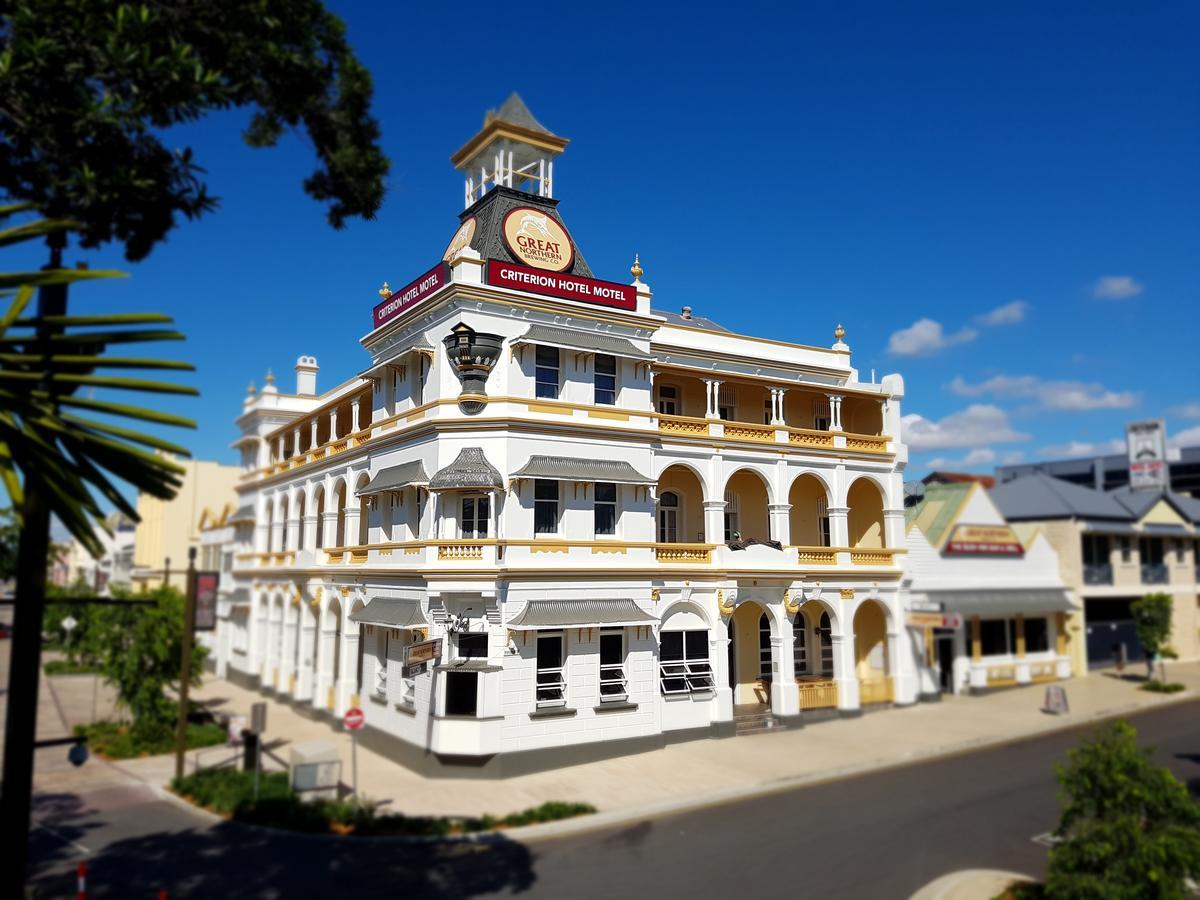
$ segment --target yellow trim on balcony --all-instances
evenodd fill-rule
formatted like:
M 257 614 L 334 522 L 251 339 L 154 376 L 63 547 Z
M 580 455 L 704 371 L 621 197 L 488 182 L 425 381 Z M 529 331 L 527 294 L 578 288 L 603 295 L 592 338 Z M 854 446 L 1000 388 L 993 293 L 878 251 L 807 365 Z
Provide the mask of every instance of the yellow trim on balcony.
M 809 709 L 832 708 L 838 705 L 839 694 L 837 683 L 832 679 L 816 676 L 801 676 L 796 679 L 799 691 L 800 709 Z
M 656 544 L 655 549 L 656 561 L 660 563 L 709 563 L 711 559 L 712 545 L 702 544 Z

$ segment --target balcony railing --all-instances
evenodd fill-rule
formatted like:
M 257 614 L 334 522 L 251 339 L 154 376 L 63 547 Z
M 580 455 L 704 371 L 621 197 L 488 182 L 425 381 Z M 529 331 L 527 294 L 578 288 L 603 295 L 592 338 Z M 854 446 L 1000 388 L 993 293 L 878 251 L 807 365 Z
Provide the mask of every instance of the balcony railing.
M 1083 571 L 1084 585 L 1111 585 L 1113 582 L 1113 569 L 1111 564 L 1084 564 Z
M 796 546 L 798 564 L 803 565 L 835 565 L 837 552 L 835 548 Z
M 1143 584 L 1164 584 L 1168 583 L 1168 566 L 1164 563 L 1143 563 L 1141 566 L 1141 580 Z
M 851 549 L 850 553 L 852 565 L 873 566 L 889 566 L 893 564 L 893 557 L 897 550 L 885 548 L 872 548 L 868 549 Z
M 660 544 L 655 547 L 656 560 L 661 563 L 708 563 L 711 558 L 711 547 L 706 544 Z
M 838 702 L 838 691 L 837 684 L 832 679 L 818 678 L 809 678 L 803 677 L 797 679 L 799 694 L 799 704 L 801 709 L 808 709 L 831 708 L 836 707 Z

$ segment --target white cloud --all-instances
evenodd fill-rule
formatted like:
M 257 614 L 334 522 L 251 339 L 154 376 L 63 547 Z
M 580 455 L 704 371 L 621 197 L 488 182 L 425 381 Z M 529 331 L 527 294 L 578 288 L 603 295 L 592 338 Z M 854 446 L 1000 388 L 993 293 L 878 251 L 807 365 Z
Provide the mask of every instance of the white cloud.
M 1172 435 L 1168 434 L 1167 446 L 1174 447 L 1196 446 L 1200 444 L 1200 424 L 1184 430 Z
M 1082 411 L 1104 409 L 1125 409 L 1136 405 L 1141 397 L 1138 393 L 1129 391 L 1113 391 L 1096 382 L 1066 381 L 1047 381 L 1033 375 L 1008 376 L 999 375 L 975 384 L 969 383 L 960 376 L 956 376 L 949 385 L 951 392 L 963 397 L 980 397 L 985 396 L 1033 399 L 1043 409 L 1059 411 Z
M 998 307 L 983 315 L 977 317 L 975 321 L 984 326 L 999 326 L 1019 323 L 1025 319 L 1026 315 L 1031 308 L 1030 304 L 1022 300 L 1015 300 L 1009 303 Z
M 1094 442 L 1080 441 L 1070 441 L 1065 443 L 1046 446 L 1039 450 L 1039 455 L 1046 457 L 1056 457 L 1077 458 L 1101 456 L 1122 453 L 1126 452 L 1126 442 L 1122 439 L 1114 439 L 1107 441 Z
M 909 327 L 895 332 L 890 336 L 887 351 L 890 355 L 908 357 L 927 356 L 954 345 L 970 342 L 976 338 L 978 333 L 973 329 L 965 327 L 952 334 L 945 334 L 942 326 L 939 322 L 926 318 L 922 318 Z
M 1009 422 L 1007 414 L 996 406 L 988 404 L 972 404 L 965 409 L 951 414 L 938 421 L 929 420 L 918 414 L 910 414 L 902 417 L 902 439 L 914 452 L 952 448 L 982 448 L 991 444 L 1024 441 L 1029 439 L 1030 435 L 1014 430 Z
M 1098 299 L 1121 300 L 1132 298 L 1144 292 L 1144 285 L 1136 281 L 1133 277 L 1124 275 L 1109 275 L 1099 278 L 1093 289 L 1093 296 Z
M 1200 402 L 1193 401 L 1186 403 L 1171 407 L 1170 412 L 1174 415 L 1184 418 L 1192 419 L 1195 418 L 1200 418 Z

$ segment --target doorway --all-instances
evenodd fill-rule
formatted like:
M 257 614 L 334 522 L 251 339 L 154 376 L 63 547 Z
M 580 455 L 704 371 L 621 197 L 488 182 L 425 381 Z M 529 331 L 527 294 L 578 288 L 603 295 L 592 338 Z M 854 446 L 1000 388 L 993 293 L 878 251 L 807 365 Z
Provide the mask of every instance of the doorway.
M 941 693 L 954 693 L 954 682 L 953 667 L 955 655 L 954 646 L 954 631 L 946 632 L 939 630 L 935 633 L 936 651 L 939 675 L 939 685 Z

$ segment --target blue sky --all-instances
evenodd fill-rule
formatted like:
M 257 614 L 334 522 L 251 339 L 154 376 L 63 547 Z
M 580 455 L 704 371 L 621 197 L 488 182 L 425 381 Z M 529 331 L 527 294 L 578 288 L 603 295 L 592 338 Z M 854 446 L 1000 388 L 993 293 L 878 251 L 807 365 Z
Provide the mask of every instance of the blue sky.
M 508 17 L 494 5 L 334 4 L 376 82 L 375 109 L 394 168 L 379 219 L 334 232 L 299 186 L 314 164 L 305 141 L 292 135 L 271 151 L 241 144 L 245 113 L 219 115 L 171 133 L 174 143 L 193 148 L 222 207 L 197 223 L 185 223 L 123 282 L 74 289 L 75 310 L 148 309 L 173 313 L 190 340 L 169 350 L 196 363 L 201 399 L 176 403 L 201 426 L 190 441 L 197 457 L 234 461 L 228 446 L 246 386 L 272 368 L 289 391 L 298 354 L 317 355 L 325 388 L 361 370 L 367 357 L 356 341 L 367 331 L 380 282 L 402 285 L 437 261 L 456 226 L 463 188 L 447 157 L 479 127 L 483 112 L 517 89 L 543 124 L 573 141 L 555 168 L 560 211 L 598 277 L 623 280 L 637 251 L 660 308 L 690 306 L 735 330 L 800 343 L 829 344 L 840 320 L 862 375 L 903 372 L 914 478 L 933 465 L 989 471 L 996 463 L 1118 448 L 1126 420 L 1165 416 L 1170 434 L 1200 445 L 1200 391 L 1194 363 L 1200 293 L 1200 88 L 1195 51 L 1200 39 L 1200 7 L 1195 4 L 843 4 L 715 7 L 596 4 L 594 16 L 550 3 Z M 124 264 L 117 251 L 79 254 L 95 267 Z

